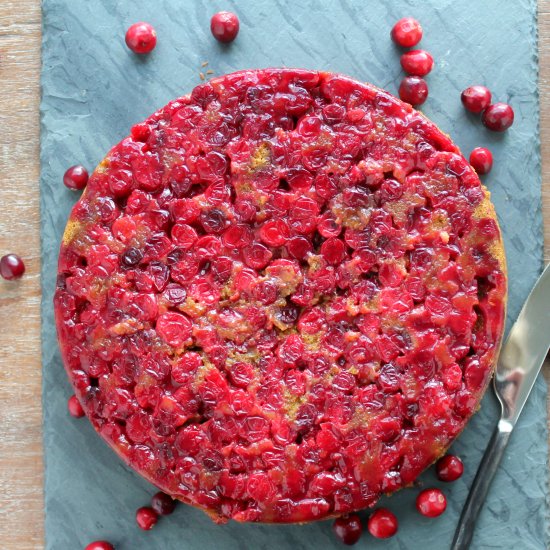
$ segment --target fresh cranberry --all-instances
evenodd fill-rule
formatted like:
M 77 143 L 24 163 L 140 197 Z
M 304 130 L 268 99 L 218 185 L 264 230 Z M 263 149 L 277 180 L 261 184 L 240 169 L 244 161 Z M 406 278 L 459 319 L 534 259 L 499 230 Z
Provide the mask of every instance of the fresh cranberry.
M 129 49 L 135 53 L 140 54 L 146 54 L 151 52 L 155 48 L 157 40 L 157 35 L 155 30 L 149 23 L 143 22 L 139 22 L 130 26 L 126 33 L 125 40 Z
M 446 455 L 439 460 L 436 465 L 436 471 L 439 479 L 446 482 L 451 482 L 456 480 L 462 476 L 464 469 L 463 463 L 459 457 L 454 455 Z
M 67 169 L 63 177 L 63 182 L 66 187 L 72 190 L 80 190 L 86 187 L 89 177 L 88 171 L 81 165 L 75 165 Z
M 355 514 L 350 514 L 352 515 L 343 516 L 335 520 L 333 524 L 333 530 L 337 537 L 346 545 L 353 545 L 357 543 L 362 533 L 362 525 L 359 516 Z
M 239 31 L 239 20 L 235 13 L 225 11 L 221 11 L 212 16 L 211 21 L 211 31 L 214 37 L 219 41 L 223 43 L 228 43 L 233 41 L 236 37 Z
M 156 524 L 158 520 L 159 516 L 157 512 L 153 508 L 149 507 L 140 507 L 136 512 L 136 521 L 139 527 L 143 530 L 151 530 Z
M 9 280 L 17 279 L 21 277 L 25 271 L 25 266 L 23 261 L 18 255 L 10 253 L 0 258 L 0 274 L 4 279 Z
M 480 113 L 490 105 L 491 99 L 491 92 L 487 87 L 480 85 L 475 85 L 467 88 L 461 93 L 461 100 L 465 108 L 472 113 Z
M 94 541 L 86 546 L 84 550 L 115 550 L 115 547 L 110 543 L 106 541 Z
M 407 52 L 402 55 L 400 60 L 403 70 L 410 75 L 418 76 L 422 77 L 430 73 L 433 68 L 434 62 L 432 55 L 428 51 L 417 49 L 419 50 L 412 50 Z
M 447 504 L 446 498 L 440 489 L 425 489 L 417 496 L 416 503 L 417 510 L 423 515 L 429 517 L 436 517 L 440 515 L 445 511 Z
M 155 512 L 156 512 L 160 515 L 168 515 L 172 514 L 176 506 L 177 501 L 165 493 L 161 492 L 157 492 L 151 499 L 151 506 Z
M 414 106 L 423 104 L 426 100 L 428 96 L 428 86 L 423 78 L 415 76 L 407 76 L 402 81 L 399 88 L 399 95 L 402 100 Z
M 505 103 L 500 102 L 489 106 L 483 113 L 482 118 L 483 124 L 490 130 L 498 132 L 502 132 L 508 129 L 514 123 L 514 112 L 511 106 Z
M 488 148 L 478 147 L 473 149 L 470 155 L 469 159 L 470 163 L 477 173 L 481 175 L 489 173 L 492 167 L 493 161 L 492 153 Z
M 392 29 L 391 34 L 392 40 L 401 47 L 412 47 L 419 43 L 422 37 L 423 32 L 420 24 L 416 19 L 409 17 L 399 19 Z
M 72 395 L 68 401 L 68 408 L 69 412 L 72 416 L 76 418 L 80 418 L 84 416 L 84 411 L 79 401 L 75 395 Z
M 367 526 L 370 534 L 377 538 L 382 538 L 382 539 L 391 537 L 396 534 L 398 527 L 398 522 L 396 516 L 390 511 L 384 508 L 380 508 L 373 512 L 369 517 Z

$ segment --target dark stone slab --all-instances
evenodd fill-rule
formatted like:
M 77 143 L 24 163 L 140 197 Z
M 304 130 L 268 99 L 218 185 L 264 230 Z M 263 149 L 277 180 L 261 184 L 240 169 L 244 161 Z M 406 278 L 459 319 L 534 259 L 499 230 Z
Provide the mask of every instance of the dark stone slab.
M 75 421 L 65 411 L 70 392 L 57 347 L 51 305 L 59 240 L 76 195 L 62 187 L 63 170 L 77 162 L 93 168 L 112 145 L 127 134 L 131 125 L 199 83 L 199 71 L 209 68 L 220 74 L 244 68 L 285 65 L 339 71 L 395 91 L 401 76 L 398 51 L 389 39 L 390 26 L 401 16 L 415 15 L 426 29 L 422 47 L 433 53 L 437 67 L 428 78 L 431 94 L 424 111 L 467 152 L 482 143 L 494 150 L 495 168 L 485 181 L 492 192 L 505 236 L 510 278 L 509 321 L 516 316 L 542 265 L 535 0 L 490 0 L 330 1 L 241 0 L 236 2 L 145 0 L 43 0 L 44 14 L 41 183 L 43 268 L 43 343 L 46 534 L 48 549 L 75 550 L 100 537 L 113 541 L 119 550 L 184 548 L 205 550 L 338 548 L 329 521 L 305 526 L 213 525 L 203 513 L 182 505 L 150 533 L 140 532 L 134 522 L 135 508 L 146 504 L 154 489 L 123 465 L 93 431 L 87 420 Z M 546 387 L 540 379 L 524 411 L 481 515 L 473 548 L 540 550 L 548 547 L 547 505 Z M 464 459 L 467 471 L 461 480 L 444 488 L 450 501 L 447 513 L 436 521 L 422 518 L 414 510 L 415 489 L 403 491 L 386 502 L 400 517 L 400 533 L 391 541 L 377 541 L 366 535 L 356 548 L 386 549 L 447 548 L 473 475 L 498 414 L 492 395 L 487 395 L 481 410 L 453 447 Z M 516 111 L 516 124 L 504 135 L 489 134 L 475 118 L 465 113 L 459 101 L 460 90 L 473 83 L 489 84 L 496 100 L 511 101 Z M 137 20 L 148 20 L 158 29 L 158 48 L 146 59 L 128 52 L 123 39 L 126 28 Z M 240 14 L 241 32 L 235 44 L 224 48 L 210 37 L 209 18 L 217 9 L 233 9 Z M 442 486 L 429 471 L 420 479 L 423 486 Z

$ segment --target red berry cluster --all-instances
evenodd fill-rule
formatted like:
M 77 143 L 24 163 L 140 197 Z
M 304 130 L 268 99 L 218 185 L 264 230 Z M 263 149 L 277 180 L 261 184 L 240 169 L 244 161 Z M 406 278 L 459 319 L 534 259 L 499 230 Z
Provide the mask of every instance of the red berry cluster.
M 172 514 L 176 506 L 177 502 L 168 495 L 162 492 L 157 492 L 151 499 L 150 506 L 140 507 L 136 512 L 136 522 L 140 529 L 147 531 L 151 530 L 155 526 L 159 519 L 159 517 Z M 115 550 L 115 548 L 111 543 L 104 541 L 94 541 L 86 546 L 85 550 Z
M 151 530 L 156 524 L 160 516 L 168 515 L 172 514 L 176 506 L 177 502 L 168 495 L 162 492 L 158 492 L 152 497 L 150 506 L 140 507 L 136 512 L 136 521 L 139 527 L 143 530 Z
M 392 512 L 385 508 L 379 508 L 370 515 L 367 522 L 367 528 L 370 534 L 376 538 L 384 539 L 389 538 L 396 534 L 398 529 L 398 522 L 396 517 Z M 336 519 L 333 524 L 333 530 L 336 536 L 346 545 L 353 545 L 360 539 L 363 529 L 360 517 L 356 514 L 349 514 Z
M 428 86 L 423 77 L 430 73 L 433 68 L 434 62 L 432 55 L 427 51 L 420 49 L 415 49 L 403 53 L 400 60 L 403 70 L 409 75 L 403 79 L 399 87 L 399 95 L 402 100 L 407 102 L 414 106 L 422 105 L 428 97 Z M 422 28 L 419 22 L 412 18 L 408 17 L 399 20 L 392 29 L 391 36 L 394 42 L 400 46 L 405 48 L 416 46 L 422 38 Z
M 129 27 L 125 36 L 125 41 L 128 48 L 133 52 L 137 54 L 148 54 L 155 48 L 157 41 L 157 34 L 155 28 L 150 24 L 146 22 L 137 22 Z M 231 12 L 222 11 L 212 15 L 210 26 L 212 34 L 219 42 L 226 43 L 232 42 L 236 37 L 239 31 L 240 24 L 237 15 Z
M 497 132 L 502 132 L 506 130 L 513 124 L 514 118 L 514 112 L 511 106 L 505 103 L 499 102 L 491 104 L 492 95 L 490 91 L 487 87 L 480 85 L 474 85 L 467 88 L 462 92 L 461 97 L 462 102 L 465 108 L 469 111 L 476 114 L 482 114 L 482 122 L 488 129 Z
M 490 90 L 486 87 L 481 85 L 472 85 L 464 90 L 461 94 L 461 100 L 466 110 L 476 114 L 481 114 L 482 122 L 489 130 L 497 132 L 502 132 L 508 129 L 512 124 L 514 120 L 514 112 L 511 106 L 505 103 L 499 102 L 491 104 L 492 95 Z M 489 173 L 492 167 L 493 161 L 492 153 L 489 149 L 482 147 L 477 147 L 470 154 L 470 163 L 477 173 L 481 175 Z
M 383 539 L 393 537 L 398 532 L 398 521 L 395 515 L 389 510 L 385 508 L 379 508 L 370 514 L 367 523 L 367 528 L 372 537 Z M 418 495 L 416 501 L 416 507 L 419 513 L 430 518 L 438 517 L 446 510 L 447 502 L 446 497 L 440 489 L 431 488 L 421 491 Z M 336 519 L 333 524 L 333 530 L 337 538 L 347 545 L 353 545 L 360 539 L 363 529 L 360 517 L 356 514 L 349 514 Z M 454 455 L 445 455 L 436 464 L 436 474 L 441 481 L 450 482 L 457 480 L 462 475 L 464 468 L 461 459 Z
M 434 61 L 432 56 L 429 52 L 419 49 L 414 49 L 403 53 L 400 60 L 403 70 L 409 75 L 402 80 L 398 90 L 400 98 L 414 106 L 422 105 L 426 100 L 429 92 L 427 82 L 422 78 L 433 70 Z M 514 120 L 514 111 L 510 105 L 500 102 L 491 104 L 491 92 L 487 87 L 479 85 L 473 85 L 464 90 L 460 96 L 464 107 L 472 113 L 481 114 L 483 124 L 490 130 L 497 132 L 503 132 L 511 126 Z M 416 46 L 420 41 L 423 35 L 422 27 L 418 21 L 409 16 L 398 21 L 391 30 L 391 38 L 398 45 L 405 48 Z M 491 150 L 479 147 L 473 150 L 470 155 L 470 163 L 479 175 L 490 173 L 493 162 Z

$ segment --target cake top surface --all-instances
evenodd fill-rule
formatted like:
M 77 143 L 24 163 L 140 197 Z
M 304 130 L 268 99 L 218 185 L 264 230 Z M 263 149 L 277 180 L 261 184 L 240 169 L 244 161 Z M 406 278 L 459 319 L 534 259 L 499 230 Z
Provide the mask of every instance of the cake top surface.
M 409 484 L 450 445 L 477 407 L 491 373 L 504 325 L 506 281 L 500 231 L 486 190 L 452 141 L 421 114 L 381 89 L 338 75 L 291 68 L 236 72 L 205 83 L 132 128 L 131 135 L 113 148 L 95 171 L 82 198 L 74 208 L 62 240 L 55 305 L 57 327 L 65 368 L 93 425 L 127 463 L 167 493 L 208 511 L 215 520 L 290 522 L 313 520 L 374 505 L 379 496 Z

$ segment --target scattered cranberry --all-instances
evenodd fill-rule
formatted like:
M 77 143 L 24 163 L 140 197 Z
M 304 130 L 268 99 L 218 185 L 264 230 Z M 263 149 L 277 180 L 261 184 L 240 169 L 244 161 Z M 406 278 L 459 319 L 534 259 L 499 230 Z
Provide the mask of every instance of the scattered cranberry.
M 402 100 L 414 106 L 420 105 L 424 103 L 428 96 L 428 87 L 426 82 L 422 78 L 415 76 L 408 76 L 403 79 L 399 87 L 399 95 Z
M 173 498 L 163 492 L 158 492 L 152 497 L 151 502 L 151 506 L 155 512 L 156 512 L 160 515 L 168 515 L 172 514 L 176 506 L 176 500 L 172 499 Z
M 68 401 L 68 408 L 69 412 L 72 416 L 76 418 L 80 418 L 84 416 L 84 411 L 80 403 L 75 395 L 72 395 Z
M 157 512 L 153 508 L 149 507 L 140 507 L 136 512 L 136 521 L 139 527 L 143 530 L 151 530 L 156 524 L 158 520 L 159 516 Z
M 0 258 L 0 274 L 4 279 L 9 280 L 18 279 L 24 274 L 25 270 L 25 266 L 22 260 L 18 255 L 14 254 L 8 254 Z
M 447 504 L 446 498 L 440 489 L 426 489 L 419 494 L 416 500 L 416 506 L 418 511 L 423 515 L 429 517 L 436 517 L 440 515 L 445 511 Z
M 492 153 L 489 149 L 481 147 L 476 147 L 471 153 L 469 159 L 470 163 L 477 173 L 481 175 L 489 173 L 492 167 L 493 161 Z
M 211 21 L 211 31 L 214 37 L 219 41 L 223 43 L 228 43 L 233 41 L 236 37 L 239 31 L 239 18 L 232 12 L 221 11 L 212 16 Z
M 491 99 L 491 92 L 487 87 L 479 85 L 475 85 L 467 88 L 461 93 L 461 100 L 465 108 L 472 113 L 480 113 L 490 105 Z
M 483 113 L 482 117 L 482 121 L 485 126 L 492 131 L 501 132 L 505 131 L 513 124 L 514 118 L 514 112 L 511 106 L 505 103 L 500 102 L 489 106 Z
M 410 75 L 418 76 L 422 77 L 430 73 L 433 68 L 434 62 L 432 55 L 428 51 L 417 49 L 419 50 L 412 50 L 407 52 L 402 55 L 400 60 L 403 70 Z
M 405 47 L 411 47 L 416 45 L 421 40 L 423 32 L 422 33 L 422 28 L 419 22 L 413 18 L 407 17 L 399 20 L 392 29 L 391 34 L 392 40 L 400 46 Z
M 115 550 L 114 546 L 108 542 L 106 541 L 94 541 L 86 546 L 84 550 Z
M 360 539 L 362 532 L 362 525 L 359 516 L 355 514 L 341 517 L 336 519 L 333 524 L 333 530 L 337 537 L 346 545 L 353 545 Z
M 463 463 L 459 457 L 454 455 L 446 455 L 439 460 L 436 465 L 436 471 L 439 479 L 446 482 L 451 482 L 456 480 L 462 476 L 464 469 Z
M 371 514 L 368 520 L 368 530 L 371 535 L 377 538 L 381 538 L 382 539 L 391 537 L 395 535 L 398 529 L 398 522 L 396 516 L 390 511 L 384 508 L 380 508 Z
M 68 169 L 64 174 L 63 178 L 63 182 L 65 186 L 72 190 L 80 190 L 86 187 L 89 178 L 88 171 L 81 165 L 74 165 Z
M 155 30 L 149 23 L 143 22 L 139 22 L 130 26 L 126 33 L 125 38 L 126 43 L 129 49 L 135 53 L 140 54 L 146 54 L 151 52 L 155 48 L 157 40 L 157 35 Z

